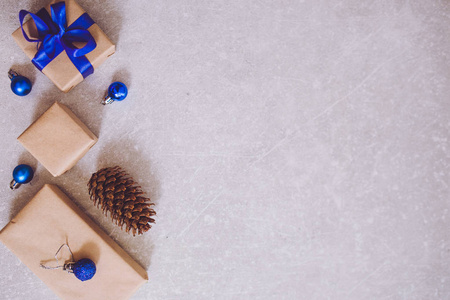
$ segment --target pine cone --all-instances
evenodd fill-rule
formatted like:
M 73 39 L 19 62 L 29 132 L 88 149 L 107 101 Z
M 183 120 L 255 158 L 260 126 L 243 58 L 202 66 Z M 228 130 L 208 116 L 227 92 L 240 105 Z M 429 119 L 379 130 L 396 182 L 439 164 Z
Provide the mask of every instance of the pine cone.
M 157 213 L 149 207 L 155 204 L 151 203 L 149 198 L 143 197 L 143 192 L 133 179 L 123 170 L 117 166 L 112 168 L 104 168 L 93 174 L 88 184 L 90 197 L 94 204 L 101 208 L 106 216 L 109 212 L 113 222 L 114 222 L 123 229 L 124 224 L 126 232 L 132 231 L 133 235 L 142 234 L 151 228 L 150 223 L 156 223 L 152 217 Z

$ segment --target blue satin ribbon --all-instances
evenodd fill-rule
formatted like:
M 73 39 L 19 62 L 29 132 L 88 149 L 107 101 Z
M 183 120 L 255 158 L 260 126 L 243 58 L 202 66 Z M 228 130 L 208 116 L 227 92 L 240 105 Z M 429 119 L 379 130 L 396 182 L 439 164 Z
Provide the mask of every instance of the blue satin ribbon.
M 69 58 L 84 78 L 95 72 L 93 67 L 85 55 L 95 49 L 97 45 L 93 37 L 87 29 L 95 23 L 86 12 L 68 27 L 67 27 L 65 2 L 60 2 L 51 5 L 51 17 L 45 8 L 43 8 L 35 14 L 29 12 L 25 10 L 20 10 L 19 17 L 24 38 L 29 42 L 36 42 L 38 50 L 35 56 L 32 60 L 33 64 L 41 71 L 55 58 L 63 51 L 66 51 Z M 38 36 L 35 40 L 28 37 L 23 28 L 23 24 L 24 18 L 29 14 L 35 23 L 37 28 Z M 79 42 L 86 43 L 83 47 L 78 48 L 73 44 Z

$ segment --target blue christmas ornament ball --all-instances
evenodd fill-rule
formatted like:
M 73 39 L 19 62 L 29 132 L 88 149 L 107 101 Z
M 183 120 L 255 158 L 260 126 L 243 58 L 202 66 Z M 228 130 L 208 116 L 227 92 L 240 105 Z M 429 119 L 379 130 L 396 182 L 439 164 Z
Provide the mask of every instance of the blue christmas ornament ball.
M 95 263 L 91 260 L 87 258 L 85 258 L 78 261 L 74 264 L 72 269 L 74 274 L 79 280 L 84 281 L 89 280 L 94 276 L 96 272 L 96 268 Z
M 27 78 L 23 76 L 19 75 L 18 76 L 14 76 L 11 80 L 11 89 L 16 95 L 21 96 L 25 96 L 29 94 L 31 90 L 32 86 L 31 81 Z
M 21 165 L 16 166 L 13 171 L 13 178 L 16 182 L 21 184 L 25 184 L 31 181 L 33 177 L 34 173 L 32 168 L 29 166 L 25 164 L 21 164 Z
M 128 92 L 127 88 L 125 84 L 121 82 L 113 82 L 109 87 L 108 92 L 108 96 L 112 98 L 113 100 L 120 101 L 124 100 L 126 97 Z

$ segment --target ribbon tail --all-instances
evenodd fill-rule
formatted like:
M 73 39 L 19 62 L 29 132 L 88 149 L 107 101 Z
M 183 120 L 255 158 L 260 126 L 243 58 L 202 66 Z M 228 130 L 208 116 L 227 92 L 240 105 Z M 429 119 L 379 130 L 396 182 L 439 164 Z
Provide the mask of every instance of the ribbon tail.
M 74 65 L 82 75 L 84 79 L 85 78 L 90 75 L 94 73 L 94 69 L 92 65 L 88 59 L 84 56 L 76 57 L 74 56 L 66 50 L 67 53 L 69 58 Z
M 94 73 L 94 68 L 85 55 L 95 49 L 97 45 L 95 40 L 87 29 L 95 23 L 90 17 L 87 13 L 85 13 L 81 16 L 67 28 L 66 35 L 62 38 L 68 43 L 64 43 L 65 49 L 70 59 L 75 66 L 84 78 Z M 75 48 L 72 43 L 77 41 L 82 42 L 86 42 L 85 46 L 79 49 Z

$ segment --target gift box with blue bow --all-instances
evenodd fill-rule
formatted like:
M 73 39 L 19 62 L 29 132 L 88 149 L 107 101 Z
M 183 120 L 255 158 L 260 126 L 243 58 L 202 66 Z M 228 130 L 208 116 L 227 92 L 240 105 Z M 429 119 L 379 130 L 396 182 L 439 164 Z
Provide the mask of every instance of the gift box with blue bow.
M 74 0 L 54 0 L 46 7 L 34 14 L 24 10 L 20 10 L 19 17 L 21 25 L 12 35 L 14 39 L 27 56 L 31 59 L 33 64 L 52 81 L 60 90 L 67 92 L 81 82 L 115 52 L 115 46 L 100 28 Z M 25 21 L 28 15 L 32 18 Z

